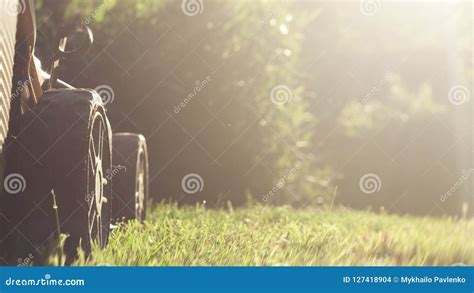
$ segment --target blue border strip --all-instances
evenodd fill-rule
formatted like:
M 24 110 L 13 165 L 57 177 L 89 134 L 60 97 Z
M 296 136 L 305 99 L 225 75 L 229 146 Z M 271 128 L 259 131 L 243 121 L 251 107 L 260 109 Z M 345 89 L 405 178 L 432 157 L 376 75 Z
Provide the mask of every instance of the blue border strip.
M 0 292 L 49 292 L 58 291 L 95 292 L 271 292 L 417 292 L 450 292 L 474 293 L 474 267 L 0 267 Z

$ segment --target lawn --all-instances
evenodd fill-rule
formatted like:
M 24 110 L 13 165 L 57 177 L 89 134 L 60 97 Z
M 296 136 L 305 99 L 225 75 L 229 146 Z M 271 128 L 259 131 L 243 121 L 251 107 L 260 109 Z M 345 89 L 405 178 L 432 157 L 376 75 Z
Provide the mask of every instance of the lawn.
M 442 218 L 402 216 L 379 214 L 367 211 L 356 211 L 340 208 L 333 210 L 302 211 L 284 207 L 269 207 L 257 206 L 249 208 L 222 210 L 208 209 L 202 206 L 192 207 L 179 207 L 169 204 L 159 204 L 149 211 L 148 220 L 143 224 L 135 222 L 120 225 L 113 232 L 107 249 L 102 251 L 96 248 L 92 258 L 86 260 L 82 257 L 74 264 L 79 265 L 105 265 L 200 266 L 231 266 L 242 265 L 246 266 L 343 265 L 452 265 L 460 264 L 474 265 L 474 220 L 456 220 L 448 217 Z

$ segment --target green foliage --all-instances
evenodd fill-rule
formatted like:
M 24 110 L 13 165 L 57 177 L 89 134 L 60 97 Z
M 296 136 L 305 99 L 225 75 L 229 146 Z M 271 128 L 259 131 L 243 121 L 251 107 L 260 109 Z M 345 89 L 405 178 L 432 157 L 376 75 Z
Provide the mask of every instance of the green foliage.
M 398 265 L 451 265 L 457 263 L 474 265 L 474 243 L 466 240 L 474 233 L 474 222 L 465 220 L 456 220 L 446 217 L 440 219 L 393 216 L 383 214 L 379 215 L 363 211 L 357 212 L 345 209 L 327 210 L 318 212 L 304 211 L 296 211 L 287 207 L 272 208 L 260 206 L 246 209 L 236 209 L 231 212 L 220 210 L 210 210 L 202 206 L 179 208 L 174 205 L 160 205 L 149 213 L 149 219 L 142 225 L 137 222 L 122 225 L 114 231 L 107 250 L 95 248 L 91 259 L 86 260 L 82 257 L 74 265 L 151 265 L 155 266 L 208 265 L 242 265 L 246 266 L 263 265 L 271 266 L 286 265 L 377 265 L 385 266 Z
M 373 131 L 383 124 L 387 116 L 393 117 L 403 128 L 408 120 L 423 116 L 430 114 L 441 114 L 446 112 L 446 106 L 437 102 L 434 100 L 432 88 L 426 84 L 422 84 L 417 91 L 412 92 L 402 85 L 399 78 L 391 77 L 388 85 L 389 91 L 386 98 L 382 101 L 379 99 L 372 100 L 368 95 L 361 100 L 348 102 L 342 110 L 338 121 L 344 128 L 348 136 L 359 136 L 367 135 L 367 132 Z

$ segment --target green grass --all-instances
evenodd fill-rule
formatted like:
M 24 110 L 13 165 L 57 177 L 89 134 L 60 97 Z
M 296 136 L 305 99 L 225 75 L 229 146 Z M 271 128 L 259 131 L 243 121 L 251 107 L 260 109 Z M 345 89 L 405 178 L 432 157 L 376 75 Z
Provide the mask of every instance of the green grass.
M 290 208 L 263 207 L 259 206 L 246 209 L 215 210 L 207 209 L 202 206 L 179 208 L 174 205 L 160 204 L 153 211 L 149 212 L 148 219 L 144 224 L 133 222 L 122 225 L 112 233 L 108 249 L 101 251 L 96 248 L 91 258 L 86 261 L 83 257 L 77 261 L 75 265 L 145 265 L 162 266 L 179 265 L 231 266 L 242 265 L 246 266 L 303 265 L 451 265 L 458 263 L 474 266 L 474 220 L 456 220 L 452 218 L 423 218 L 378 214 L 365 211 L 354 211 L 340 208 L 335 210 L 299 211 Z

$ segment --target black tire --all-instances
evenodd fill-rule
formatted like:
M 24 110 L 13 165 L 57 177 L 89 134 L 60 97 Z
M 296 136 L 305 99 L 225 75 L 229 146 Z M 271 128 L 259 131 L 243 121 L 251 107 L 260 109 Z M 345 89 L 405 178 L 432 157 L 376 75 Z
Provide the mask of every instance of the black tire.
M 45 92 L 35 109 L 24 115 L 19 135 L 13 139 L 7 157 L 6 174 L 21 174 L 25 177 L 26 189 L 14 197 L 2 192 L 2 204 L 7 203 L 3 209 L 8 226 L 6 244 L 9 253 L 8 260 L 24 257 L 24 253 L 35 253 L 35 260 L 44 258 L 44 243 L 58 235 L 57 231 L 68 234 L 64 247 L 68 263 L 75 259 L 79 242 L 86 253 L 90 253 L 92 244 L 95 240 L 102 248 L 106 245 L 110 229 L 112 192 L 111 183 L 105 179 L 106 170 L 110 170 L 112 161 L 111 152 L 111 129 L 99 95 L 92 90 L 78 89 L 59 89 Z M 59 223 L 57 228 L 51 193 L 52 188 L 56 199 Z M 11 246 L 18 246 L 18 240 L 22 249 L 16 249 Z M 42 208 L 37 207 L 38 203 L 43 204 Z
M 114 198 L 113 213 L 113 219 L 118 220 L 131 220 L 136 219 L 144 222 L 146 215 L 146 211 L 148 199 L 148 157 L 146 141 L 143 135 L 131 133 L 118 133 L 113 135 L 113 163 L 112 172 L 108 174 L 111 179 L 113 176 L 113 194 Z

